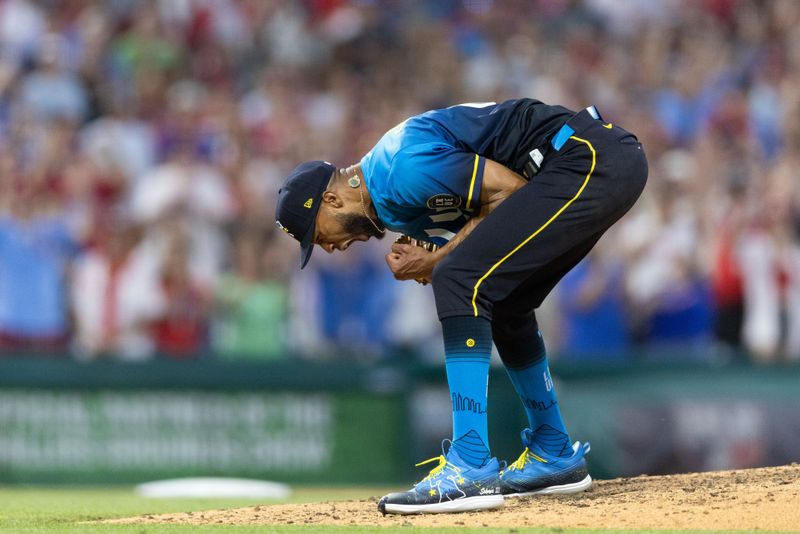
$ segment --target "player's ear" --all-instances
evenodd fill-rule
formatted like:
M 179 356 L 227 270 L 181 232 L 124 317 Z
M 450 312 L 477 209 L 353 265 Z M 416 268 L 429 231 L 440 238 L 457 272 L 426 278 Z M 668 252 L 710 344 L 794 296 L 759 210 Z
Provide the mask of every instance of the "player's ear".
M 323 203 L 329 204 L 333 207 L 339 208 L 342 207 L 343 203 L 342 199 L 334 192 L 330 190 L 325 190 L 327 191 L 323 192 L 322 199 Z

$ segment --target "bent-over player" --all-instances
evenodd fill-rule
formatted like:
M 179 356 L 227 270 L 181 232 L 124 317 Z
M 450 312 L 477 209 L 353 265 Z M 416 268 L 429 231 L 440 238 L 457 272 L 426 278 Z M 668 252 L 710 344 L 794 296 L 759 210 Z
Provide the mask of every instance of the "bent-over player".
M 453 439 L 428 476 L 409 491 L 385 495 L 377 506 L 382 513 L 420 513 L 477 510 L 502 506 L 504 496 L 585 491 L 591 484 L 584 457 L 589 444 L 572 443 L 561 417 L 534 311 L 562 277 L 587 254 L 604 232 L 630 209 L 645 186 L 648 169 L 642 146 L 634 135 L 616 125 L 604 121 L 593 106 L 577 113 L 528 98 L 501 103 L 465 104 L 417 115 L 390 129 L 360 162 L 342 170 L 324 161 L 305 162 L 292 171 L 278 193 L 276 223 L 301 243 L 301 267 L 307 263 L 315 243 L 328 252 L 346 250 L 353 242 L 382 237 L 387 229 L 439 246 L 433 249 L 395 242 L 385 260 L 398 280 L 431 281 L 445 344 L 445 367 L 452 400 Z M 530 427 L 522 430 L 523 453 L 503 470 L 491 455 L 487 430 L 487 379 L 493 341 L 526 411 Z

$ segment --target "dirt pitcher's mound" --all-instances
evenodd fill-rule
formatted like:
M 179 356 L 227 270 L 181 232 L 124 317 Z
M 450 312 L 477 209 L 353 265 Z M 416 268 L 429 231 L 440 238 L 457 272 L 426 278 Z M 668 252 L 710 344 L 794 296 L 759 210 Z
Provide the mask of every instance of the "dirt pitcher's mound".
M 112 522 L 139 523 L 245 524 L 373 525 L 390 526 L 408 525 L 437 527 L 452 526 L 497 526 L 515 527 L 524 526 L 618 528 L 672 528 L 800 531 L 800 464 L 788 466 L 758 469 L 664 476 L 646 476 L 597 482 L 589 491 L 576 495 L 507 499 L 504 507 L 495 511 L 455 514 L 407 516 L 381 516 L 376 507 L 377 497 L 369 500 L 262 506 L 236 509 L 127 518 Z

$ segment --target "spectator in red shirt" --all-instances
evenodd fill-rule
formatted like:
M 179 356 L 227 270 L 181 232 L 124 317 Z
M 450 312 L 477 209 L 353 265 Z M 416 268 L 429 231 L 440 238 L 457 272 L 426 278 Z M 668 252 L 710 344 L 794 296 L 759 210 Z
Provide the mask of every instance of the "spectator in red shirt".
M 161 272 L 161 287 L 165 304 L 163 316 L 153 324 L 153 329 L 158 353 L 171 358 L 187 359 L 197 357 L 207 346 L 210 300 L 206 291 L 192 279 L 189 270 L 188 241 L 180 235 L 173 235 Z

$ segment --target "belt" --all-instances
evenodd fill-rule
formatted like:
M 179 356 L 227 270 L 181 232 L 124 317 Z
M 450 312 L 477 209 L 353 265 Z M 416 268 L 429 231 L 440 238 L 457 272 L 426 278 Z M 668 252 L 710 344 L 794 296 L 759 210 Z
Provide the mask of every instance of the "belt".
M 546 154 L 551 148 L 558 152 L 576 131 L 582 129 L 594 120 L 601 121 L 603 120 L 596 107 L 592 105 L 577 113 L 568 119 L 544 146 L 535 149 L 530 152 L 528 160 L 525 164 L 523 174 L 529 179 L 534 175 L 538 173 L 540 169 Z
M 581 111 L 567 121 L 556 133 L 552 138 L 550 143 L 555 150 L 559 151 L 570 137 L 575 133 L 575 129 L 571 126 L 579 126 L 574 122 L 586 122 L 584 116 L 584 120 L 580 120 Z M 603 120 L 596 108 L 593 104 L 584 110 L 592 120 Z

